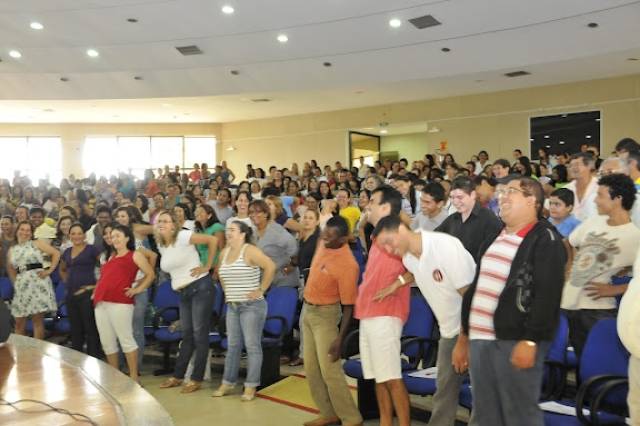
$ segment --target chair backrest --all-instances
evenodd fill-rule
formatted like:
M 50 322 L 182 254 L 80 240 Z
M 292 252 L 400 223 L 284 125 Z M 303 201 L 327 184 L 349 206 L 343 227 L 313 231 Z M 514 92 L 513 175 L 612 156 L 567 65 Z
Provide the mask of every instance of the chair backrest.
M 179 307 L 180 299 L 179 294 L 171 288 L 171 280 L 168 280 L 158 285 L 153 303 L 157 311 L 158 310 L 169 307 Z M 173 310 L 169 310 L 162 313 L 162 318 L 166 321 L 174 321 L 178 319 L 178 313 Z
M 626 377 L 628 373 L 629 354 L 620 340 L 617 331 L 616 319 L 613 318 L 599 320 L 592 328 L 587 338 L 580 361 L 579 375 L 582 382 L 597 375 L 613 375 Z
M 57 303 L 60 304 L 65 300 L 66 296 L 66 285 L 61 281 L 59 281 L 55 286 L 55 298 Z
M 568 320 L 565 315 L 561 313 L 557 330 L 546 357 L 546 361 L 556 362 L 564 365 L 566 361 L 566 351 L 568 344 L 568 337 L 569 333 Z
M 410 310 L 408 319 L 403 328 L 402 338 L 415 337 L 432 338 L 436 321 L 432 310 L 426 300 L 421 293 L 412 291 L 410 302 Z M 409 345 L 404 349 L 404 354 L 412 358 L 417 356 L 420 349 L 420 345 Z M 432 345 L 428 344 L 424 346 L 424 354 L 425 358 L 429 353 Z
M 355 240 L 355 243 L 350 246 L 352 253 L 359 267 L 358 284 L 361 284 L 366 265 L 364 250 L 361 243 L 359 238 Z
M 3 300 L 8 301 L 12 299 L 14 293 L 13 286 L 9 278 L 7 277 L 0 277 L 0 299 Z
M 221 317 L 223 312 L 224 300 L 224 292 L 220 283 L 216 283 L 214 286 L 214 296 L 213 313 L 215 317 Z
M 292 328 L 298 301 L 298 292 L 296 288 L 290 287 L 274 287 L 266 294 L 266 299 L 268 307 L 267 313 L 267 317 L 279 316 L 285 319 L 286 324 L 282 324 L 279 320 L 269 319 L 265 322 L 264 330 L 267 334 L 277 336 L 281 334 L 287 334 Z

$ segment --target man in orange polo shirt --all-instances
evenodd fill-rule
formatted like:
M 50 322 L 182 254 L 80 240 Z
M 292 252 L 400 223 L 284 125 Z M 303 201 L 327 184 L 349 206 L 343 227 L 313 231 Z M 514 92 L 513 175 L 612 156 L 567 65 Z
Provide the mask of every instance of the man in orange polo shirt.
M 343 340 L 348 330 L 356 298 L 359 267 L 347 243 L 349 235 L 349 226 L 344 218 L 338 216 L 330 218 L 322 234 L 321 239 L 311 264 L 310 273 L 304 290 L 305 314 L 303 318 L 304 350 L 305 370 L 313 398 L 320 412 L 320 417 L 304 424 L 306 426 L 325 426 L 337 424 L 354 426 L 362 424 L 362 417 L 352 398 L 339 360 Z

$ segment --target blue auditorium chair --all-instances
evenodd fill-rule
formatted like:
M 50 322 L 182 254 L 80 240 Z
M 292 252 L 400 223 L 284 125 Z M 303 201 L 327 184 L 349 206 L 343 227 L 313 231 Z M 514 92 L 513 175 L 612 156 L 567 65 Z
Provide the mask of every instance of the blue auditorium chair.
M 14 288 L 13 290 L 13 285 L 8 277 L 0 277 L 0 299 L 1 299 L 8 302 L 12 300 L 13 298 Z
M 170 355 L 172 346 L 178 344 L 182 339 L 182 333 L 178 330 L 173 331 L 168 328 L 172 323 L 179 319 L 179 305 L 180 299 L 179 294 L 172 289 L 170 279 L 158 285 L 153 303 L 156 310 L 153 321 L 154 337 L 156 341 L 160 343 L 163 349 L 163 368 L 154 371 L 154 375 L 162 375 L 170 373 L 172 370 L 170 364 Z

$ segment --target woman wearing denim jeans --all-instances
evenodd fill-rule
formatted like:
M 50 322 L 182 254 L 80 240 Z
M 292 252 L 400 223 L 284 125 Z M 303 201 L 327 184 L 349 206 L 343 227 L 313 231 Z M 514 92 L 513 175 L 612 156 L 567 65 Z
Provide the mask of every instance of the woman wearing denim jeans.
M 267 304 L 263 296 L 275 276 L 275 263 L 257 247 L 251 244 L 252 228 L 240 221 L 233 221 L 226 229 L 227 245 L 222 254 L 219 264 L 218 274 L 224 289 L 227 306 L 226 323 L 228 344 L 222 384 L 213 394 L 214 398 L 224 396 L 235 386 L 237 380 L 241 353 L 244 345 L 248 356 L 248 368 L 241 401 L 252 401 L 255 397 L 256 388 L 260 383 L 262 360 L 261 338 L 267 312 Z
M 212 316 L 212 307 L 214 302 L 213 281 L 209 272 L 213 265 L 213 260 L 218 251 L 216 237 L 181 229 L 174 215 L 168 211 L 162 211 L 158 216 L 156 223 L 156 239 L 161 256 L 161 269 L 170 274 L 172 288 L 180 294 L 180 315 L 183 338 L 173 377 L 168 379 L 159 386 L 163 388 L 171 388 L 182 384 L 190 359 L 195 351 L 194 367 L 190 382 L 183 387 L 181 393 L 191 393 L 201 388 L 209 349 L 208 335 Z M 206 244 L 208 248 L 208 256 L 206 265 L 201 264 L 195 244 Z

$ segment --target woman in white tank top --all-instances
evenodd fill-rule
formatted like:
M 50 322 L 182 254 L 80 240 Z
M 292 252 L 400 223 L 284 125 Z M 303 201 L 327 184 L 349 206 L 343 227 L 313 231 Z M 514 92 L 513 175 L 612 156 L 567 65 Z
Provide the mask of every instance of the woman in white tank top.
M 252 230 L 248 225 L 240 221 L 235 221 L 227 225 L 226 232 L 227 245 L 220 257 L 218 275 L 224 290 L 227 306 L 226 323 L 228 346 L 222 383 L 218 389 L 213 393 L 214 397 L 225 396 L 235 385 L 237 380 L 241 353 L 244 345 L 248 356 L 247 377 L 244 384 L 244 392 L 241 398 L 244 401 L 250 401 L 254 399 L 257 386 L 259 385 L 262 360 L 262 352 L 261 341 L 267 310 L 264 294 L 271 284 L 275 273 L 275 263 L 257 247 L 251 244 Z

